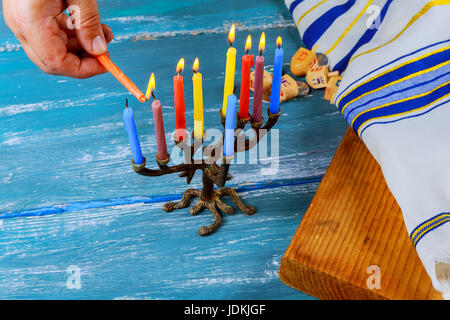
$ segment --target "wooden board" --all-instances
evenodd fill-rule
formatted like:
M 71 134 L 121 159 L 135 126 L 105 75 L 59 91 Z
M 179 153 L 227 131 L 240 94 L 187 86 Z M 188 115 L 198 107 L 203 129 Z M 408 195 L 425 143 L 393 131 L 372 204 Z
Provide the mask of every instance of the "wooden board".
M 388 189 L 379 166 L 360 139 L 349 129 L 338 149 L 295 235 L 282 260 L 280 268 L 280 279 L 288 285 L 320 299 L 442 299 L 441 294 L 434 289 L 428 276 L 412 245 L 402 218 L 401 210 Z M 374 275 L 372 270 L 367 271 L 369 266 L 378 266 L 380 271 L 380 288 L 368 289 L 368 280 L 371 285 Z

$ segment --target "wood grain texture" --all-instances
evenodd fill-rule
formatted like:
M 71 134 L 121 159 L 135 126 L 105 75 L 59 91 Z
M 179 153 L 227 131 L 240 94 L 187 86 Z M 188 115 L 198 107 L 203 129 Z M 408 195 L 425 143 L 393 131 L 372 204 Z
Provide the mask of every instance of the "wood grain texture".
M 387 187 L 380 168 L 365 146 L 352 130 L 349 128 L 335 155 L 295 235 L 282 260 L 280 268 L 280 279 L 288 285 L 321 299 L 442 299 L 441 294 L 434 289 L 428 276 L 412 245 L 402 218 L 401 210 Z M 381 285 L 379 289 L 368 289 L 367 280 L 373 274 L 366 269 L 372 265 L 379 266 L 381 273 Z

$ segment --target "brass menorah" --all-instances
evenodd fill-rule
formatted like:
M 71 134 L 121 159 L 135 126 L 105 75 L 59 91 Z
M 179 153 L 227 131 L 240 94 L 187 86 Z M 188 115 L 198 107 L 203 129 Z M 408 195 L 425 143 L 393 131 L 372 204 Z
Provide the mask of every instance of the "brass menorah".
M 235 190 L 230 187 L 225 187 L 226 182 L 231 179 L 229 169 L 234 156 L 226 157 L 222 155 L 224 140 L 224 134 L 222 137 L 216 145 L 203 146 L 203 139 L 194 139 L 194 144 L 188 145 L 187 140 L 175 141 L 176 146 L 183 150 L 185 163 L 177 165 L 169 166 L 170 158 L 163 160 L 156 158 L 158 169 L 151 169 L 146 167 L 146 158 L 142 164 L 136 165 L 132 159 L 133 168 L 139 174 L 152 177 L 175 173 L 179 173 L 179 177 L 186 177 L 189 185 L 197 170 L 201 170 L 203 186 L 201 190 L 191 188 L 184 192 L 180 201 L 176 202 L 168 202 L 161 207 L 167 212 L 188 207 L 191 201 L 195 197 L 199 198 L 198 202 L 189 210 L 192 215 L 197 215 L 204 209 L 208 209 L 215 218 L 211 225 L 201 227 L 198 232 L 201 236 L 210 235 L 218 229 L 222 220 L 221 211 L 230 215 L 236 210 L 223 202 L 221 198 L 225 196 L 230 196 L 235 206 L 247 215 L 252 215 L 256 213 L 256 208 L 245 204 Z M 265 125 L 263 117 L 260 122 L 253 122 L 250 117 L 246 119 L 240 119 L 238 114 L 235 130 L 234 147 L 234 153 L 245 152 L 257 146 L 259 142 L 271 129 L 276 123 L 281 114 L 281 110 L 276 114 L 271 114 L 268 108 L 268 119 Z M 254 133 L 253 137 L 247 138 L 244 130 L 249 121 Z M 202 147 L 203 156 L 201 160 L 194 160 L 194 154 Z M 221 114 L 221 122 L 225 127 L 225 117 Z M 216 163 L 222 158 L 222 162 L 220 166 Z M 215 189 L 214 184 L 220 188 Z

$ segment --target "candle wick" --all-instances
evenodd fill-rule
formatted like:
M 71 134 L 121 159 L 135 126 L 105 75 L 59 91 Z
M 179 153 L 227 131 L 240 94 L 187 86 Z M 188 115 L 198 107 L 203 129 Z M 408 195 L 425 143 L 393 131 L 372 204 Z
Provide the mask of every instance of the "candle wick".
M 152 93 L 151 93 L 153 101 L 157 100 L 156 99 L 154 92 L 152 90 Z
M 260 50 L 260 54 L 258 55 L 262 56 L 263 50 Z
M 249 54 L 249 50 L 247 50 L 246 53 L 247 56 Z
M 232 41 L 228 38 L 228 40 L 230 47 L 233 47 L 233 45 Z
M 128 108 L 128 97 L 126 100 L 126 108 Z

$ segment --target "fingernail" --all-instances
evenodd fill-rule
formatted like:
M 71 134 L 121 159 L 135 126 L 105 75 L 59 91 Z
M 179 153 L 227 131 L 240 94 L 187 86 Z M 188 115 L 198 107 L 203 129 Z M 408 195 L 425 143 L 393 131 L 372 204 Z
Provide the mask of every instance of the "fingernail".
M 107 46 L 105 41 L 103 37 L 99 36 L 96 36 L 92 41 L 92 49 L 94 54 L 100 54 L 104 53 L 107 49 Z

